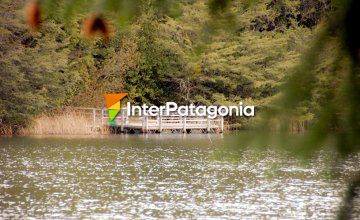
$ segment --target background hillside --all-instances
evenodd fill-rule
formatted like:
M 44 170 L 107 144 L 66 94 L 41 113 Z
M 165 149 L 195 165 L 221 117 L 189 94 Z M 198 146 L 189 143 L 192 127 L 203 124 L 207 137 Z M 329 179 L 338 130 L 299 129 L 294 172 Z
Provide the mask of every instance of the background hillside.
M 333 8 L 328 0 L 282 0 L 244 1 L 232 1 L 225 13 L 217 14 L 216 10 L 222 6 L 206 1 L 183 0 L 179 2 L 159 1 L 161 5 L 143 4 L 138 14 L 123 24 L 121 16 L 117 19 L 109 18 L 113 33 L 111 38 L 107 41 L 99 37 L 91 40 L 84 38 L 81 32 L 81 26 L 86 12 L 65 19 L 67 11 L 74 10 L 82 5 L 72 5 L 67 1 L 58 1 L 56 7 L 51 4 L 45 7 L 54 9 L 43 16 L 44 20 L 39 31 L 29 31 L 24 20 L 24 11 L 25 1 L 2 0 L 0 4 L 0 89 L 0 124 L 3 132 L 9 129 L 14 132 L 35 116 L 45 112 L 61 109 L 66 106 L 103 107 L 103 93 L 118 92 L 128 92 L 130 101 L 137 103 L 161 104 L 167 101 L 175 101 L 186 104 L 237 104 L 240 100 L 248 104 L 254 104 L 261 109 L 276 95 L 288 72 L 298 63 L 300 56 L 307 47 L 319 24 Z M 300 109 L 301 115 L 310 119 L 312 110 L 317 100 L 310 100 L 304 109 Z M 327 71 L 327 57 L 324 57 L 319 73 Z M 166 3 L 173 4 L 166 8 Z M 324 77 L 323 83 L 328 83 Z

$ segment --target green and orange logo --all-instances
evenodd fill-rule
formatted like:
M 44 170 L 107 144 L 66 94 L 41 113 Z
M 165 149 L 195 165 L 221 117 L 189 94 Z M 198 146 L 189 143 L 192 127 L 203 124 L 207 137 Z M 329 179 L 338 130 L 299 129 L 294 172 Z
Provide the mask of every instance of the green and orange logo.
M 121 106 L 120 102 L 121 100 L 122 99 L 128 95 L 128 93 L 118 93 L 114 94 L 104 94 L 107 110 L 108 110 L 109 122 L 112 125 L 116 125 L 115 119 L 119 112 L 120 112 Z

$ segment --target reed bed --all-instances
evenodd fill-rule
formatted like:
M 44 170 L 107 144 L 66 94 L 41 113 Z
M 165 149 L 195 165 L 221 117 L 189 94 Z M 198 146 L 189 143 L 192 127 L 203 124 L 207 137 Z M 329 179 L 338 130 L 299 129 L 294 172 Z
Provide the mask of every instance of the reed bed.
M 108 133 L 108 131 L 103 129 L 98 123 L 94 129 L 92 118 L 80 112 L 72 110 L 68 110 L 61 113 L 55 113 L 50 115 L 46 114 L 42 115 L 34 120 L 32 124 L 25 128 L 21 130 L 20 134 L 27 135 L 86 135 L 104 133 Z
M 9 136 L 13 134 L 13 128 L 11 126 L 5 125 L 1 123 L 0 124 L 0 136 Z

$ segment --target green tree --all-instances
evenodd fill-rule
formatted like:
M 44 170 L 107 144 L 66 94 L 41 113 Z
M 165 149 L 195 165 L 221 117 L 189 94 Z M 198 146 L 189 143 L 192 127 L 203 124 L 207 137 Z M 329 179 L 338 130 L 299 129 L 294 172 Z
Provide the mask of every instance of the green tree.
M 1 111 L 0 121 L 2 133 L 7 132 L 16 132 L 20 128 L 27 125 L 29 120 L 46 109 L 55 109 L 60 107 L 67 101 L 80 78 L 70 70 L 68 64 L 69 43 L 69 38 L 61 26 L 53 21 L 44 21 L 41 32 L 32 33 L 27 31 L 27 28 L 14 13 L 13 16 L 2 17 L 3 22 L 1 26 L 2 40 L 0 66 L 1 71 L 0 80 L 0 113 Z M 20 3 L 2 2 L 2 6 L 8 6 L 13 7 L 13 14 L 21 5 Z

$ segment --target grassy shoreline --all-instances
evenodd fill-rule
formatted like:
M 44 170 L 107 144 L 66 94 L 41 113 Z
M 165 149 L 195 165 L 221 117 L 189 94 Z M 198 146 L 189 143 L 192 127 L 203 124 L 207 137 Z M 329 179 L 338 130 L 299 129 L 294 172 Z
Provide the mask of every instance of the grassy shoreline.
M 0 136 L 7 136 L 18 135 L 22 136 L 45 135 L 105 135 L 114 133 L 114 131 L 103 123 L 101 119 L 95 118 L 94 120 L 93 111 L 84 111 L 83 109 L 71 108 L 67 108 L 60 111 L 45 113 L 33 119 L 27 126 L 18 128 L 14 134 L 13 128 L 0 125 Z M 225 133 L 237 131 L 245 131 L 251 129 L 251 123 L 243 123 L 230 120 L 224 120 L 224 131 Z M 289 132 L 302 133 L 308 128 L 309 121 L 305 120 L 291 120 L 289 127 Z M 275 130 L 279 127 L 275 122 L 274 128 Z
M 19 130 L 19 135 L 83 135 L 104 134 L 108 134 L 109 130 L 104 128 L 100 129 L 100 125 L 97 127 L 93 127 L 92 119 L 85 114 L 72 110 L 68 110 L 59 114 L 51 114 L 53 115 L 44 114 L 34 119 L 33 123 L 26 127 Z

